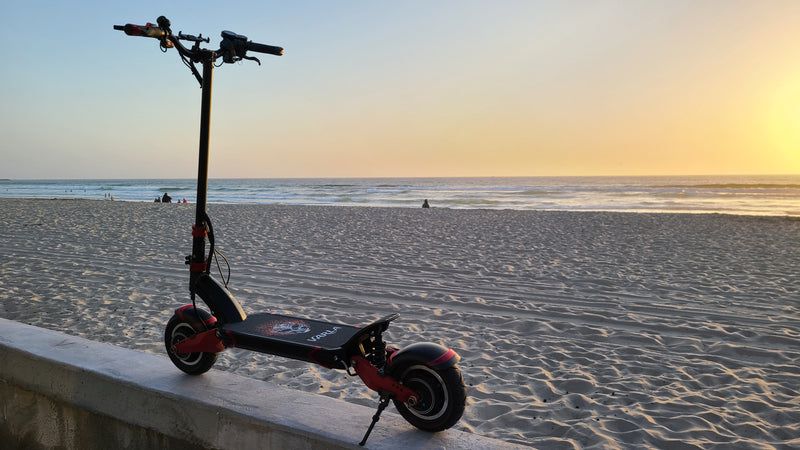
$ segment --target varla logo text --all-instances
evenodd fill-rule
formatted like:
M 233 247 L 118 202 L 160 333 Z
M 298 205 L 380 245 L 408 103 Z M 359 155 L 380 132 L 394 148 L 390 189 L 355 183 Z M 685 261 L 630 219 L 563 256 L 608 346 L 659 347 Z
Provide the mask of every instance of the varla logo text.
M 312 337 L 307 339 L 307 341 L 311 342 L 315 342 L 327 336 L 335 334 L 341 329 L 341 327 L 335 326 L 332 328 L 324 331 Z

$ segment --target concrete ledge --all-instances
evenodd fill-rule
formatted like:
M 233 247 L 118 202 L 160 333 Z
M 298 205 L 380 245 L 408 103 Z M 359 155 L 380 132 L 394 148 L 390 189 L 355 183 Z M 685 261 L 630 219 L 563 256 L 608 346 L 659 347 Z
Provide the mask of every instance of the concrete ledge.
M 258 449 L 356 448 L 374 413 L 373 409 L 322 396 L 303 392 L 215 370 L 198 377 L 187 376 L 174 367 L 168 358 L 100 343 L 0 318 L 0 440 L 12 448 L 185 448 Z M 386 410 L 370 437 L 367 448 L 379 449 L 392 448 L 514 448 L 512 444 L 454 430 L 433 434 L 416 430 L 398 415 Z

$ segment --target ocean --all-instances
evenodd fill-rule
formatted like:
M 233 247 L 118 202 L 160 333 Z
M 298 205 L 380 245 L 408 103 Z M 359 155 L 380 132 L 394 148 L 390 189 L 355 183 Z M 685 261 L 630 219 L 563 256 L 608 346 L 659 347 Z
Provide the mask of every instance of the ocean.
M 715 213 L 774 216 L 800 216 L 800 175 L 769 176 L 585 177 L 499 177 L 477 178 L 415 178 L 209 179 L 208 203 L 398 207 L 409 208 L 420 207 L 427 198 L 432 208 L 650 212 Z M 0 197 L 115 200 L 120 201 L 152 201 L 166 192 L 176 201 L 194 202 L 196 198 L 196 181 L 192 179 L 142 179 L 76 180 L 0 180 Z

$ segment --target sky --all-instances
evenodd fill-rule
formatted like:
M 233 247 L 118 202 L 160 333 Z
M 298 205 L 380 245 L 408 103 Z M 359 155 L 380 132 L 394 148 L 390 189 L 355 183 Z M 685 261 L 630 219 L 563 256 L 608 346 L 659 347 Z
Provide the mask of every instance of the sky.
M 162 54 L 156 40 L 129 36 L 112 28 L 116 24 L 154 22 L 161 14 L 171 19 L 173 31 L 212 37 L 208 48 L 218 49 L 221 30 L 232 30 L 256 42 L 285 47 L 284 56 L 257 55 L 263 64 L 245 61 L 214 69 L 211 136 L 210 177 L 384 177 L 799 174 L 800 165 L 800 0 L 779 0 L 541 0 L 342 1 L 135 2 L 0 0 L 0 59 L 0 178 L 191 178 L 196 177 L 200 105 L 200 86 L 173 49 Z

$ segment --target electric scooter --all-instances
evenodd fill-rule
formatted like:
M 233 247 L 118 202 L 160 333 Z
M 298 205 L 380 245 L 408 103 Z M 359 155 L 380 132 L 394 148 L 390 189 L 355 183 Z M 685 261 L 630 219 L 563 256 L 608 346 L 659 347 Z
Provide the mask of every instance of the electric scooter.
M 383 341 L 383 333 L 400 314 L 391 314 L 363 327 L 270 313 L 245 314 L 240 304 L 229 291 L 224 276 L 222 284 L 211 276 L 212 258 L 216 257 L 214 230 L 206 210 L 207 192 L 212 71 L 218 60 L 220 65 L 245 60 L 260 62 L 258 58 L 248 55 L 247 51 L 279 56 L 284 53 L 281 47 L 255 43 L 244 36 L 224 30 L 219 50 L 201 49 L 200 44 L 211 40 L 206 37 L 172 33 L 169 19 L 160 16 L 156 23 L 115 25 L 113 29 L 124 31 L 127 35 L 156 38 L 163 52 L 173 47 L 201 85 L 202 93 L 195 224 L 192 228 L 192 253 L 186 259 L 190 274 L 189 290 L 192 303 L 177 308 L 166 326 L 164 339 L 167 352 L 172 362 L 185 373 L 197 376 L 212 368 L 220 351 L 234 347 L 314 363 L 326 368 L 343 370 L 350 376 L 358 376 L 368 388 L 379 393 L 379 405 L 360 444 L 364 445 L 383 411 L 391 400 L 402 416 L 415 427 L 432 432 L 448 429 L 459 421 L 465 409 L 466 387 L 457 364 L 460 358 L 454 350 L 432 343 L 417 343 L 398 350 Z M 198 295 L 211 312 L 197 306 Z M 196 68 L 195 63 L 202 64 L 202 75 Z M 191 42 L 191 48 L 185 47 L 181 41 Z M 206 238 L 210 248 L 206 254 Z

